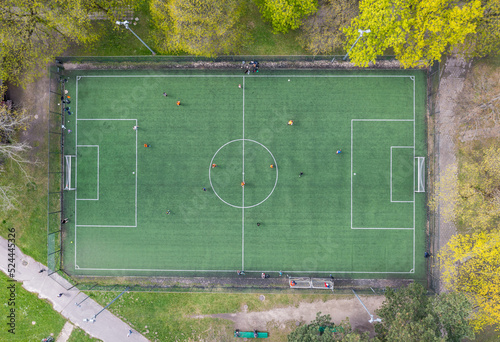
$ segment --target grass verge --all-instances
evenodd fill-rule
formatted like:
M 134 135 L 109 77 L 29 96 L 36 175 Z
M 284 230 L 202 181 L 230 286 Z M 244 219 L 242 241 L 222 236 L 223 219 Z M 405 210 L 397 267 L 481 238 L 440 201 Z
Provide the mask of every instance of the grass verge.
M 36 158 L 40 161 L 36 164 L 27 166 L 28 172 L 33 179 L 27 180 L 17 166 L 8 161 L 6 162 L 5 169 L 0 180 L 0 185 L 9 185 L 17 190 L 18 197 L 18 210 L 11 210 L 7 212 L 0 212 L 0 235 L 6 238 L 8 233 L 8 228 L 14 228 L 16 233 L 16 244 L 25 254 L 29 255 L 39 262 L 46 263 L 47 257 L 47 184 L 46 141 L 44 141 L 36 153 Z
M 38 341 L 49 336 L 57 337 L 65 323 L 65 319 L 60 314 L 53 310 L 52 306 L 46 301 L 38 298 L 36 294 L 31 293 L 25 290 L 19 282 L 11 282 L 9 278 L 4 274 L 0 272 L 0 286 L 4 291 L 4 302 L 0 310 L 3 323 L 0 332 L 0 341 L 9 341 L 13 342 L 20 341 L 24 342 L 29 341 Z M 6 325 L 13 320 L 8 317 L 13 308 L 15 311 L 15 322 L 13 323 L 15 328 L 15 334 L 8 332 L 13 327 Z M 8 304 L 14 300 L 15 305 Z M 6 297 L 9 292 L 10 296 L 9 299 Z M 13 285 L 15 290 L 10 290 Z
M 216 294 L 170 293 L 165 294 L 136 292 L 125 294 L 108 309 L 150 340 L 185 341 L 223 341 L 232 336 L 234 327 L 233 322 L 219 318 L 197 318 L 193 316 L 227 313 L 235 313 L 243 311 L 254 312 L 289 306 L 298 306 L 300 302 L 325 301 L 332 298 L 330 294 L 320 295 L 310 295 L 266 294 L 264 302 L 259 299 L 259 294 Z M 114 292 L 92 292 L 91 297 L 102 305 L 106 305 L 120 293 Z M 268 326 L 270 333 L 275 333 L 272 341 L 286 341 L 286 334 L 280 326 L 270 322 Z M 248 308 L 244 309 L 245 304 Z
M 72 332 L 67 342 L 102 342 L 102 340 L 90 337 L 85 331 L 79 328 L 75 327 Z

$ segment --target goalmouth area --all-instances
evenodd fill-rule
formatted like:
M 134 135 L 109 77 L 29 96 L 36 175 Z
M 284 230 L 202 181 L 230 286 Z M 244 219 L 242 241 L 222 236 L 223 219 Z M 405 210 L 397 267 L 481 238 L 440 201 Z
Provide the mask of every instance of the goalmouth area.
M 70 220 L 63 226 L 63 270 L 72 275 L 128 276 L 236 276 L 238 269 L 256 278 L 263 272 L 302 277 L 377 278 L 400 278 L 421 280 L 425 278 L 425 244 L 426 210 L 425 180 L 427 157 L 425 118 L 426 102 L 426 72 L 414 70 L 261 70 L 257 73 L 244 74 L 242 70 L 80 70 L 64 71 L 67 106 L 64 125 L 64 217 Z

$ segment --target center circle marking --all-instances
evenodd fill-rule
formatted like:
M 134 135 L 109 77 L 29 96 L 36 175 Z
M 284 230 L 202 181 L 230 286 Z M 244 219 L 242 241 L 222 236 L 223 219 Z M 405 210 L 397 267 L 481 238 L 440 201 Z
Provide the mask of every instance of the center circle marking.
M 210 185 L 216 196 L 224 203 L 232 207 L 241 209 L 245 209 L 255 207 L 261 204 L 267 200 L 273 193 L 276 187 L 278 180 L 278 166 L 275 157 L 267 147 L 261 143 L 257 141 L 249 139 L 235 139 L 224 144 L 216 151 L 211 160 L 209 168 L 209 177 Z M 212 165 L 215 158 L 221 149 L 229 144 L 238 141 L 247 141 L 255 143 L 259 145 L 265 149 L 271 156 L 274 162 L 275 167 L 276 171 L 276 179 L 273 188 L 269 194 L 260 202 L 256 204 L 249 206 L 240 206 L 232 204 L 226 201 L 222 198 L 219 195 L 216 191 L 212 183 L 211 175 Z

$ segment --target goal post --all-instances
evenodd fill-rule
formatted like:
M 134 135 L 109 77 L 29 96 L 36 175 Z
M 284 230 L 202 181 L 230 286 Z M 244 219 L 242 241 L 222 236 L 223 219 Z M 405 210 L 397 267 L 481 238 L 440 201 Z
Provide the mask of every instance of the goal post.
M 64 174 L 65 174 L 64 186 L 64 190 L 74 190 L 77 188 L 72 187 L 72 158 L 76 156 L 72 155 L 65 155 L 65 170 Z
M 417 187 L 416 192 L 425 192 L 425 157 L 416 157 L 417 161 Z

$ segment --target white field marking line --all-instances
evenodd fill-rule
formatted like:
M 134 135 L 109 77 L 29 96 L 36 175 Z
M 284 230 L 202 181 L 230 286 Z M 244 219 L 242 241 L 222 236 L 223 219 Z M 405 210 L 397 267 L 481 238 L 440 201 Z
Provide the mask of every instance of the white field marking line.
M 387 120 L 365 119 L 354 120 L 357 121 L 413 121 L 415 126 L 415 81 L 414 76 L 408 75 L 258 75 L 261 77 L 319 77 L 358 78 L 366 77 L 367 78 L 400 78 L 409 77 L 413 80 L 414 90 L 413 88 L 414 120 Z M 81 76 L 77 77 L 76 87 L 77 91 L 76 98 L 75 113 L 77 118 L 78 86 L 78 80 L 82 77 L 96 78 L 99 77 L 239 77 L 241 76 L 225 75 L 127 75 L 89 75 L 87 76 Z M 380 274 L 384 273 L 395 274 L 401 274 L 414 273 L 412 269 L 410 272 L 389 272 L 349 271 L 327 271 L 323 272 L 319 271 L 293 271 L 295 272 L 314 273 L 312 272 L 321 273 L 367 273 Z M 351 228 L 352 226 L 352 148 L 353 144 L 352 139 L 352 119 L 351 122 Z M 413 247 L 414 261 L 415 266 L 415 230 L 414 232 L 414 243 Z M 265 201 L 274 192 L 274 188 L 265 200 L 255 205 L 256 206 Z M 103 270 L 135 270 L 133 269 L 100 269 Z M 217 195 L 223 202 L 231 206 L 235 206 L 228 203 L 223 200 Z M 75 223 L 76 221 L 76 199 L 75 201 Z M 76 243 L 75 245 L 75 267 L 76 265 Z M 414 223 L 415 221 L 415 201 L 414 204 Z M 76 242 L 76 224 L 75 226 L 75 244 Z M 278 177 L 278 169 L 277 174 L 275 186 L 276 186 Z M 226 271 L 213 271 L 216 272 L 228 272 Z M 145 269 L 137 269 L 138 272 Z M 415 140 L 415 129 L 414 131 L 414 142 Z M 80 119 L 83 120 L 93 120 L 91 119 Z M 106 120 L 104 119 L 94 119 L 97 120 Z M 181 270 L 171 270 L 174 271 L 183 271 Z M 194 270 L 185 270 L 189 272 Z M 169 271 L 167 270 L 158 270 L 161 271 Z M 113 119 L 117 121 L 121 119 Z M 89 268 L 88 268 L 88 270 L 94 270 Z M 275 164 L 277 168 L 276 161 Z
M 222 78 L 226 77 L 231 78 L 238 78 L 241 76 L 231 75 L 87 75 L 83 76 L 78 77 L 97 78 Z M 273 78 L 287 78 L 291 77 L 312 78 L 318 77 L 316 78 L 409 78 L 411 79 L 415 76 L 411 75 L 259 75 L 260 78 L 264 77 Z
M 76 77 L 75 112 L 75 155 L 77 155 L 78 132 L 78 82 L 80 78 Z M 75 191 L 75 205 L 74 214 L 75 218 L 74 220 L 75 224 L 74 241 L 74 253 L 75 253 L 74 257 L 75 269 L 78 267 L 77 264 L 77 208 L 77 189 Z M 75 158 L 75 188 L 77 188 L 77 183 L 78 158 Z
M 392 196 L 392 177 L 393 155 L 393 148 L 414 148 L 414 146 L 391 146 L 390 149 L 390 202 L 395 203 L 411 203 L 414 201 L 393 201 Z
M 135 120 L 137 123 L 137 119 L 108 119 L 104 118 L 87 118 L 85 119 L 76 119 L 79 121 L 133 121 Z
M 138 226 L 124 225 L 76 225 L 79 227 L 116 227 L 131 228 L 135 228 Z
M 75 115 L 75 155 L 77 155 L 78 143 L 78 82 L 80 78 L 76 77 L 76 84 Z M 74 257 L 75 269 L 79 269 L 79 266 L 77 264 L 77 207 L 77 190 L 75 190 L 75 213 L 74 211 L 75 218 L 75 222 L 74 245 L 74 249 L 75 253 Z M 78 157 L 75 160 L 75 188 L 77 188 L 77 183 Z
M 413 86 L 413 146 L 416 146 L 416 130 L 415 115 L 416 117 L 415 110 L 415 77 L 411 77 L 410 79 L 412 80 Z M 413 269 L 411 270 L 414 270 L 416 266 L 415 265 L 416 262 L 415 257 L 415 246 L 416 242 L 415 233 L 415 215 L 416 217 L 415 208 L 415 192 L 413 192 Z M 413 161 L 413 185 L 415 185 L 415 171 L 414 158 Z M 413 151 L 415 158 L 415 147 Z M 415 186 L 412 187 L 415 188 Z
M 245 137 L 245 113 L 244 109 L 245 103 L 244 104 L 245 96 L 244 98 L 245 92 L 245 77 L 243 77 L 243 90 L 243 97 L 242 102 L 243 100 L 242 111 L 242 138 L 243 136 L 242 144 L 242 178 L 244 183 L 245 177 L 244 178 L 245 173 Z M 242 270 L 244 270 L 244 210 L 245 206 L 244 195 L 244 185 L 242 188 L 242 245 Z
M 413 214 L 413 227 L 398 228 L 376 227 L 366 227 L 362 228 L 358 227 L 353 227 L 352 221 L 353 219 L 353 215 L 352 211 L 353 205 L 353 160 L 354 153 L 353 144 L 353 125 L 354 121 L 358 121 L 393 122 L 412 122 L 413 120 L 415 130 L 415 120 L 407 119 L 351 119 L 351 229 L 363 229 L 386 230 L 407 230 L 414 229 L 415 225 L 415 203 L 413 202 L 414 213 Z M 413 242 L 415 243 L 415 239 Z
M 82 268 L 78 267 L 79 270 L 86 270 L 109 271 L 126 271 L 149 272 L 203 272 L 226 273 L 232 273 L 237 271 L 235 270 L 215 270 L 185 269 L 143 269 L 145 268 L 137 269 L 127 269 L 105 268 Z M 341 273 L 372 274 L 410 274 L 414 273 L 413 269 L 407 272 L 401 271 L 337 271 L 334 270 L 330 271 L 312 271 L 294 270 L 290 271 L 282 270 L 283 273 L 315 273 L 320 274 Z M 276 273 L 280 271 L 280 270 L 255 270 L 250 271 L 245 271 L 245 273 L 254 273 L 256 274 L 264 272 L 265 273 Z
M 94 201 L 95 200 L 99 200 L 99 171 L 100 173 L 99 164 L 100 156 L 99 145 L 77 145 L 77 147 L 96 147 L 97 149 L 97 195 L 95 199 L 81 199 L 77 198 L 77 200 L 90 200 Z
M 135 143 L 136 149 L 136 153 L 135 178 L 135 225 L 137 228 L 138 222 L 138 183 L 137 179 L 138 163 L 138 132 L 136 129 L 136 145 Z M 138 121 L 139 120 L 135 119 L 135 126 L 138 126 Z
M 275 157 L 267 147 L 259 142 L 251 139 L 244 139 L 257 144 L 264 148 L 270 154 L 273 159 L 276 171 L 276 178 L 275 183 L 273 188 L 266 198 L 260 202 L 256 204 L 249 206 L 245 206 L 245 209 L 255 207 L 265 202 L 273 193 L 277 185 L 278 179 L 278 166 Z M 241 207 L 230 203 L 221 198 L 214 188 L 211 178 L 211 167 L 209 167 L 209 179 L 210 185 L 216 196 L 224 203 L 232 207 L 241 209 Z M 215 158 L 219 151 L 227 145 L 234 142 L 243 140 L 241 139 L 235 139 L 228 142 L 223 145 L 216 151 L 211 160 L 210 165 L 212 164 Z

